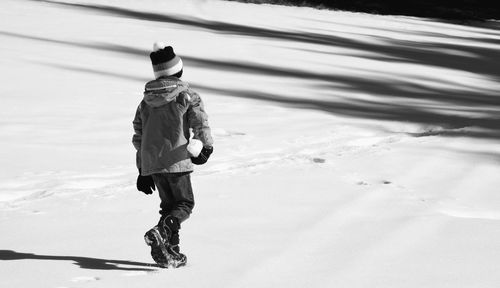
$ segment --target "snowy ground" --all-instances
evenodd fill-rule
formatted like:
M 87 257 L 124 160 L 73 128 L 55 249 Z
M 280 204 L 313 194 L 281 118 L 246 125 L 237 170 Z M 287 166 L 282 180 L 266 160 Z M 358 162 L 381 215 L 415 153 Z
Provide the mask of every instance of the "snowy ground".
M 0 4 L 0 104 L 0 146 L 0 282 L 2 287 L 441 287 L 500 287 L 500 241 L 500 70 L 500 25 L 494 22 L 476 27 L 441 23 L 425 19 L 380 16 L 299 8 L 206 1 L 117 0 L 74 2 L 3 0 Z M 143 83 L 153 76 L 148 54 L 157 39 L 172 44 L 185 62 L 185 79 L 204 97 L 216 141 L 214 156 L 192 176 L 196 199 L 196 209 L 181 231 L 181 247 L 188 256 L 189 266 L 174 271 L 154 268 L 142 236 L 157 220 L 158 196 L 146 196 L 135 190 L 135 153 L 131 143 L 133 115 L 142 95 Z

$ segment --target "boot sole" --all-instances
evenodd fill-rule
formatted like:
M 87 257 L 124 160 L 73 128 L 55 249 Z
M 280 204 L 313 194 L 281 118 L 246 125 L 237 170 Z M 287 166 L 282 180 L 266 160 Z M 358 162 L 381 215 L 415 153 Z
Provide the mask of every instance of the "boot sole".
M 185 256 L 184 257 L 182 260 L 173 260 L 173 258 L 170 262 L 170 266 L 173 268 L 177 268 L 185 266 L 187 264 L 187 260 Z

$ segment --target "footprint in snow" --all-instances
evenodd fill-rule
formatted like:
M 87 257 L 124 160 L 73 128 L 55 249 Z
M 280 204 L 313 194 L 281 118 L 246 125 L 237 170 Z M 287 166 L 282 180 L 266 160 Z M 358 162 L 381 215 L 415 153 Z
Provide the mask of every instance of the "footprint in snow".
M 365 181 L 361 180 L 362 181 L 357 181 L 356 183 L 357 185 L 364 186 L 369 185 L 369 183 Z M 388 180 L 383 180 L 379 183 L 385 184 L 383 185 L 387 185 L 392 184 L 392 182 Z
M 80 283 L 83 282 L 89 282 L 96 281 L 100 280 L 100 278 L 95 276 L 78 276 L 80 277 L 75 277 L 70 281 Z
M 41 214 L 45 214 L 45 212 L 38 210 L 32 210 L 31 213 L 33 214 L 37 214 L 37 215 Z

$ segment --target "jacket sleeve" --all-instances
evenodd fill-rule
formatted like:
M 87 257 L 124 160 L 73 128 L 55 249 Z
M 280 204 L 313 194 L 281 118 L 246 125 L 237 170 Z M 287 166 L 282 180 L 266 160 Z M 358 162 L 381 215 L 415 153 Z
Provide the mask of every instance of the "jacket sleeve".
M 190 98 L 190 105 L 187 111 L 188 115 L 188 119 L 190 128 L 192 128 L 194 134 L 193 138 L 201 141 L 205 147 L 209 146 L 213 146 L 213 140 L 211 134 L 211 130 L 209 126 L 208 120 L 208 116 L 204 109 L 204 106 L 201 97 L 196 93 L 191 90 L 189 94 Z
M 134 134 L 132 138 L 132 142 L 136 150 L 136 165 L 139 170 L 141 169 L 141 152 L 142 130 L 142 120 L 140 111 L 142 103 L 141 103 L 137 109 L 134 120 L 133 121 Z

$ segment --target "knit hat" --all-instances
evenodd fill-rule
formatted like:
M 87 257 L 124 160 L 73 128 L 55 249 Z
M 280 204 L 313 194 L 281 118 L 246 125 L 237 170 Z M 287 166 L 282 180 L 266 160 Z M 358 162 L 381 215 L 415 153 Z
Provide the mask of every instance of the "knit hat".
M 153 51 L 150 55 L 154 72 L 155 78 L 158 78 L 162 76 L 172 76 L 182 72 L 183 68 L 183 63 L 180 57 L 175 54 L 171 46 L 167 46 L 161 42 L 156 42 L 153 47 Z

